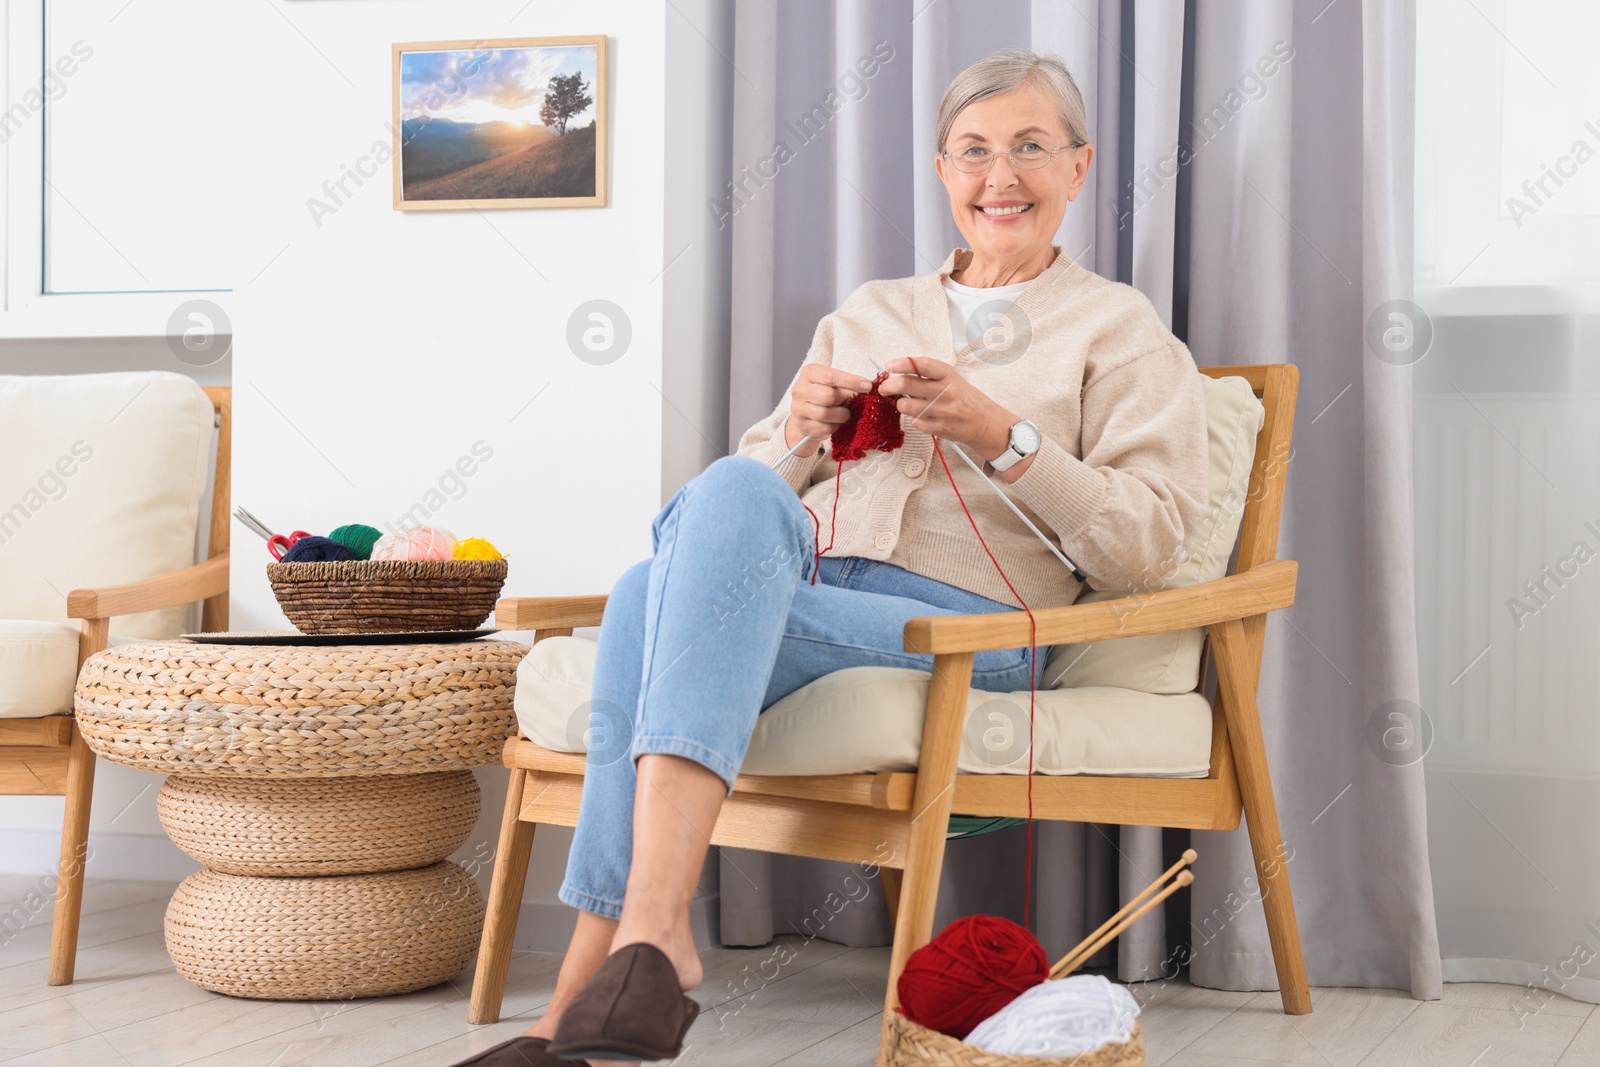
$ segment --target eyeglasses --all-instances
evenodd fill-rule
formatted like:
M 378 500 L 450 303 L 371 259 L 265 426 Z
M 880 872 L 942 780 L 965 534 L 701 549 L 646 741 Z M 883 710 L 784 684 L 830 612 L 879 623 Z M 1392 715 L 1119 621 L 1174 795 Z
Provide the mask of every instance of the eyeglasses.
M 957 169 L 969 173 L 985 172 L 992 167 L 996 158 L 1003 154 L 1014 168 L 1022 170 L 1040 169 L 1050 163 L 1058 151 L 1080 147 L 1086 142 L 1075 142 L 1054 148 L 1046 148 L 1034 142 L 1026 142 L 1004 152 L 991 152 L 981 146 L 974 145 L 954 154 L 947 151 L 940 153 L 952 162 Z

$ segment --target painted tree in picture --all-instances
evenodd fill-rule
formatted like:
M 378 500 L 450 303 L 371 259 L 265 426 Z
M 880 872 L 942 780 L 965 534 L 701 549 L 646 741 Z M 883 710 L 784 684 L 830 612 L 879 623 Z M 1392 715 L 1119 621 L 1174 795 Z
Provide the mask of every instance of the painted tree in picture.
M 484 201 L 595 196 L 596 185 L 596 137 L 594 85 L 598 72 L 595 45 L 563 45 L 403 51 L 400 58 L 401 188 L 403 201 Z
M 568 121 L 574 116 L 584 111 L 593 104 L 593 98 L 585 92 L 589 87 L 583 84 L 581 74 L 573 73 L 569 75 L 558 75 L 551 78 L 539 119 L 547 126 L 554 127 L 558 136 L 566 133 Z

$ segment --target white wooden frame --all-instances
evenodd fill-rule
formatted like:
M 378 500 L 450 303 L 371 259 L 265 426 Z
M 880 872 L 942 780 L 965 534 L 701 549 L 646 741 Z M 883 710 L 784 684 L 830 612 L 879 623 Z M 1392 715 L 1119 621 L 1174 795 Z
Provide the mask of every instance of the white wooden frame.
M 162 337 L 168 334 L 168 318 L 186 295 L 202 296 L 230 314 L 231 290 L 178 290 L 47 295 L 44 290 L 44 179 L 44 134 L 49 102 L 4 143 L 4 164 L 0 168 L 0 190 L 5 206 L 4 230 L 5 256 L 4 308 L 0 312 L 0 338 L 111 337 Z M 44 63 L 45 0 L 9 0 L 4 9 L 5 92 L 4 113 L 23 99 L 28 90 L 41 87 Z

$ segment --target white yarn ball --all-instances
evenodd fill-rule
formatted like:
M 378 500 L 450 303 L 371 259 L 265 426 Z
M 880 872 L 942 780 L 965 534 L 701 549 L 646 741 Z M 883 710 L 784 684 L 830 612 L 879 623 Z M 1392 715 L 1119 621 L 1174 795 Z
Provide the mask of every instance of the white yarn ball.
M 964 1039 L 967 1043 L 996 1054 L 1050 1058 L 1082 1055 L 1109 1043 L 1129 1042 L 1140 1007 L 1126 988 L 1098 975 L 1077 975 L 1058 980 L 1047 980 L 1032 987 L 976 1027 Z

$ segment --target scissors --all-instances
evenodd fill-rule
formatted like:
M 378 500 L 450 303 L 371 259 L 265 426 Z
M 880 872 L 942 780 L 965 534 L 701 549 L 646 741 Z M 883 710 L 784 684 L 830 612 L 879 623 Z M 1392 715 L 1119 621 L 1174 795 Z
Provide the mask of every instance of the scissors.
M 310 536 L 306 531 L 296 530 L 288 535 L 275 534 L 263 523 L 241 506 L 236 509 L 235 516 L 245 525 L 267 541 L 269 551 L 273 558 L 280 561 L 294 543 L 304 537 Z
M 275 559 L 280 561 L 292 545 L 300 539 L 311 535 L 304 531 L 294 531 L 289 535 L 274 535 L 268 539 L 268 545 L 269 551 Z

